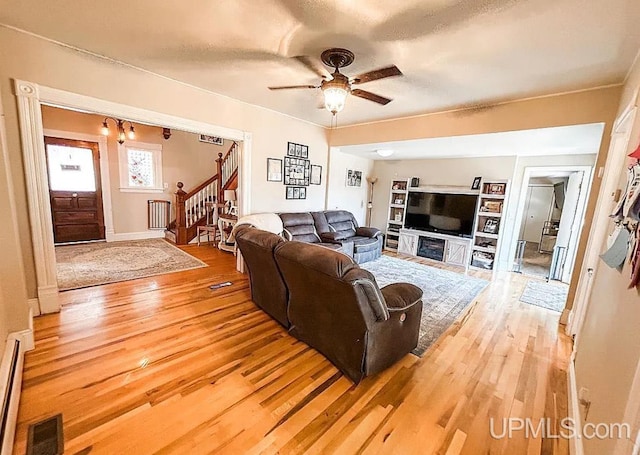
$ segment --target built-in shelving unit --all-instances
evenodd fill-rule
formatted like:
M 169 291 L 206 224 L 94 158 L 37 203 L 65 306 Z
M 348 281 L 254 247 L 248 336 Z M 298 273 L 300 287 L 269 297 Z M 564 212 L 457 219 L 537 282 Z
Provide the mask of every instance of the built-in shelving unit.
M 470 266 L 476 268 L 487 270 L 493 270 L 496 258 L 501 245 L 503 227 L 502 220 L 505 208 L 505 201 L 507 193 L 509 180 L 483 180 L 481 186 L 481 191 L 478 202 L 475 224 L 476 228 L 473 238 L 471 260 Z
M 392 181 L 390 191 L 389 206 L 385 236 L 385 249 L 392 251 L 397 251 L 399 242 L 400 230 L 404 225 L 408 194 L 408 190 L 410 179 L 396 179 Z

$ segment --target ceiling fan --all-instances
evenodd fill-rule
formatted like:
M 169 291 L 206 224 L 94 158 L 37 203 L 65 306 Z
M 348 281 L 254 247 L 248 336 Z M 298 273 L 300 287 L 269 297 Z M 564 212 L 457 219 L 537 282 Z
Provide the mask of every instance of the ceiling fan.
M 324 96 L 324 107 L 334 115 L 343 109 L 348 93 L 383 105 L 390 103 L 391 99 L 357 88 L 351 87 L 361 84 L 393 76 L 401 76 L 402 72 L 394 65 L 367 72 L 351 78 L 341 73 L 339 69 L 350 65 L 354 60 L 355 56 L 350 50 L 339 48 L 330 48 L 321 53 L 321 60 L 327 67 L 334 68 L 334 72 L 330 74 L 325 68 L 317 64 L 306 56 L 294 57 L 299 61 L 323 78 L 320 85 L 302 85 L 267 87 L 271 90 L 296 89 L 321 89 Z

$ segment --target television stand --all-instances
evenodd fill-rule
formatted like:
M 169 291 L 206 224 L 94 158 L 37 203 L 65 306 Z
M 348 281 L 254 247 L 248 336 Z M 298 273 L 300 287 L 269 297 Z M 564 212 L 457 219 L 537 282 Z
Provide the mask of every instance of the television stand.
M 446 263 L 450 265 L 464 267 L 468 267 L 471 251 L 472 239 L 463 237 L 438 233 L 403 228 L 399 230 L 398 253 L 419 257 Z

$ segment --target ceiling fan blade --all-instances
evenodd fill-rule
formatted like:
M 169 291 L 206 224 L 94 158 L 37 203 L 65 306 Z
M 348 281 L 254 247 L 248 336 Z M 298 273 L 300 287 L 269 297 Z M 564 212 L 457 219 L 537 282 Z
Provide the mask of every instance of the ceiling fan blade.
M 375 70 L 365 73 L 359 75 L 353 78 L 352 84 L 360 84 L 376 80 L 391 77 L 400 76 L 404 74 L 394 65 L 388 67 Z
M 293 89 L 314 89 L 319 87 L 312 85 L 294 85 L 292 86 L 285 86 L 269 87 L 268 86 L 269 90 L 274 90 Z
M 314 60 L 308 56 L 296 56 L 292 57 L 299 62 L 319 76 L 327 80 L 331 80 L 332 78 L 331 74 L 318 62 Z
M 385 105 L 392 101 L 391 99 L 366 91 L 358 89 L 353 89 L 351 92 L 352 95 L 372 101 L 382 105 Z

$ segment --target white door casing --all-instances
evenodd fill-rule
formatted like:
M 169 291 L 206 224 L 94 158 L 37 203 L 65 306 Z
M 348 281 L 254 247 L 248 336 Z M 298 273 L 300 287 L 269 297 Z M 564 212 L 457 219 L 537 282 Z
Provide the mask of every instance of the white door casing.
M 240 214 L 250 213 L 251 209 L 250 181 L 251 133 L 125 105 L 19 80 L 14 80 L 15 92 L 17 99 L 22 149 L 24 162 L 31 236 L 36 273 L 38 305 L 41 313 L 50 313 L 59 311 L 58 291 L 53 233 L 44 141 L 44 132 L 41 108 L 41 104 L 50 104 L 58 107 L 93 112 L 147 124 L 156 125 L 198 134 L 204 134 L 222 137 L 241 142 L 240 153 L 239 179 L 240 197 L 239 206 Z

